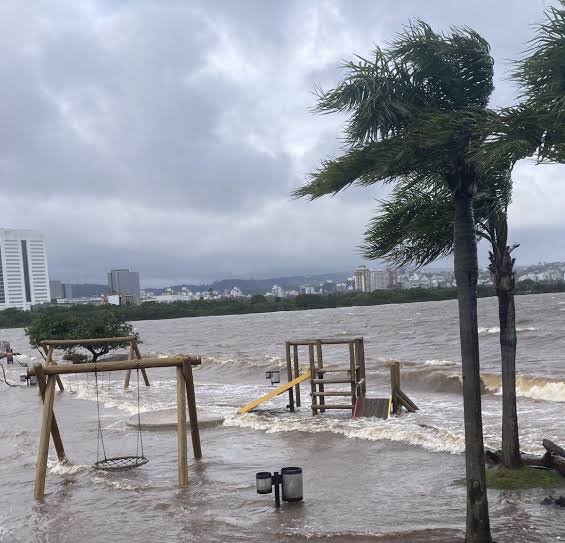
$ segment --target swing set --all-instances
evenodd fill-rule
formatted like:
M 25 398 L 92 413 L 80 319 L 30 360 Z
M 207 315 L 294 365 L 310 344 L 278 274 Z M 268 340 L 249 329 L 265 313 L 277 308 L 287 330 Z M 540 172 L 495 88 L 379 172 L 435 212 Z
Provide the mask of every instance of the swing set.
M 148 387 L 149 383 L 145 369 L 152 368 L 176 367 L 177 389 L 177 426 L 178 470 L 179 485 L 183 487 L 188 485 L 187 433 L 187 405 L 194 457 L 197 461 L 202 458 L 193 379 L 192 366 L 201 365 L 200 357 L 179 355 L 165 358 L 141 358 L 137 349 L 135 361 L 130 358 L 135 350 L 130 343 L 130 357 L 126 361 L 76 364 L 56 364 L 52 359 L 52 350 L 55 345 L 63 345 L 93 343 L 117 343 L 129 338 L 103 338 L 105 339 L 61 340 L 50 340 L 47 345 L 49 353 L 46 366 L 38 363 L 28 370 L 27 375 L 36 377 L 43 402 L 41 433 L 37 460 L 34 497 L 41 501 L 44 497 L 49 444 L 52 437 L 59 461 L 64 463 L 67 459 L 56 418 L 53 410 L 55 395 L 55 384 L 60 381 L 60 375 L 83 374 L 94 373 L 95 379 L 98 425 L 97 432 L 97 458 L 93 468 L 106 471 L 117 471 L 133 469 L 142 466 L 149 461 L 144 452 L 141 428 L 140 405 L 140 372 Z M 100 416 L 100 401 L 98 391 L 98 374 L 102 372 L 123 371 L 127 371 L 126 378 L 127 388 L 131 371 L 136 369 L 137 389 L 137 445 L 135 455 L 107 457 Z M 101 447 L 103 458 L 99 458 Z

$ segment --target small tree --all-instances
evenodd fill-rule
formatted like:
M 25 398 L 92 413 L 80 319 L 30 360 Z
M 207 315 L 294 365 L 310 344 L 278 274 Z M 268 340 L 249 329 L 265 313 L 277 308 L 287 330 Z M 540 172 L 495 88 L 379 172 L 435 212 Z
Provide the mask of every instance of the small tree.
M 41 342 L 51 339 L 66 339 L 70 340 L 98 338 L 124 337 L 133 335 L 133 327 L 122 318 L 117 315 L 109 308 L 105 308 L 95 311 L 92 315 L 80 316 L 72 313 L 60 312 L 40 312 L 34 315 L 31 325 L 24 330 L 29 338 L 30 344 L 37 349 Z M 96 362 L 99 357 L 109 353 L 111 349 L 127 347 L 127 342 L 109 345 L 108 343 L 77 345 L 89 351 L 92 356 L 91 362 Z M 68 354 L 72 353 L 75 346 L 60 347 Z

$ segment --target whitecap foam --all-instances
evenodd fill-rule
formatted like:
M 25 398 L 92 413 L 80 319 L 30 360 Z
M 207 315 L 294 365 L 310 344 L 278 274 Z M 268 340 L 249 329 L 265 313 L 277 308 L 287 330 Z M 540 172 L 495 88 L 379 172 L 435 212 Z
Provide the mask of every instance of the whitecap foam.
M 426 360 L 424 363 L 425 366 L 433 366 L 438 367 L 453 366 L 457 365 L 455 361 L 444 359 L 433 359 L 429 360 Z
M 141 490 L 148 487 L 149 485 L 125 479 L 113 479 L 105 477 L 97 476 L 91 477 L 91 482 L 96 484 L 100 484 L 106 486 L 115 490 L 125 490 L 132 491 Z
M 495 334 L 500 332 L 500 328 L 498 327 L 478 327 L 478 333 L 481 334 Z
M 411 422 L 407 418 L 382 420 L 376 419 L 344 419 L 326 417 L 322 418 L 307 418 L 296 416 L 275 417 L 266 415 L 253 414 L 235 415 L 227 418 L 222 425 L 230 427 L 250 428 L 264 431 L 268 433 L 291 432 L 299 431 L 313 433 L 329 432 L 353 439 L 362 439 L 372 441 L 393 441 L 418 446 L 430 451 L 457 454 L 464 452 L 464 437 L 449 431 Z
M 51 474 L 66 475 L 70 475 L 75 474 L 79 472 L 84 471 L 91 469 L 90 465 L 77 464 L 73 464 L 69 462 L 56 462 L 52 463 L 49 463 L 50 471 Z
M 496 326 L 492 327 L 478 327 L 478 333 L 481 334 L 485 335 L 494 334 L 499 334 L 500 332 L 500 327 Z M 534 327 L 516 327 L 516 332 L 521 332 L 534 331 L 538 330 Z

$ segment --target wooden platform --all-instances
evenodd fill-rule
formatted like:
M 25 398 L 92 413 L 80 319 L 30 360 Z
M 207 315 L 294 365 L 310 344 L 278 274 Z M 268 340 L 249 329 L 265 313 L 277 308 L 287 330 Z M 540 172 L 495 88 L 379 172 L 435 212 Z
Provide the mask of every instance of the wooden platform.
M 355 415 L 358 417 L 374 417 L 387 420 L 391 412 L 392 405 L 391 404 L 391 398 L 365 398 L 359 398 L 359 403 Z

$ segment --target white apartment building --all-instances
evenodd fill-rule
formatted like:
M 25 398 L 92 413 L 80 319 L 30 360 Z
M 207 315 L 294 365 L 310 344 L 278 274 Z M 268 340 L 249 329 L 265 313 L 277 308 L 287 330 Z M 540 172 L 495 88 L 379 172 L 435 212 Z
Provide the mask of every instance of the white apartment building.
M 0 310 L 8 308 L 17 308 L 29 310 L 32 305 L 50 302 L 50 295 L 48 269 L 46 250 L 42 234 L 34 230 L 0 229 Z

